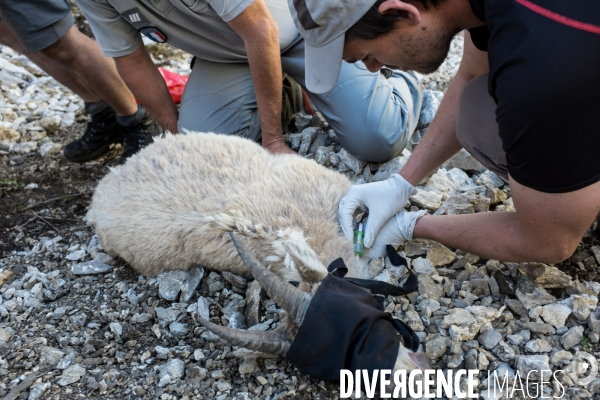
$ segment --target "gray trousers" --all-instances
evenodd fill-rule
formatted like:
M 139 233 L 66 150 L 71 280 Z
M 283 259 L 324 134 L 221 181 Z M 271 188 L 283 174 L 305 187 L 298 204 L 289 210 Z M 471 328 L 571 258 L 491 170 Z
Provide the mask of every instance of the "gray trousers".
M 26 50 L 32 52 L 43 50 L 56 42 L 70 30 L 74 23 L 74 18 L 71 13 L 70 5 L 68 0 L 0 0 L 0 19 L 5 22 Z
M 329 93 L 315 94 L 307 92 L 310 99 L 335 131 L 342 146 L 360 159 L 378 162 L 386 161 L 398 155 L 407 144 L 417 124 L 422 101 L 422 90 L 417 78 L 411 73 L 396 71 L 387 79 L 380 73 L 371 73 L 361 63 L 353 64 L 344 63 L 337 83 Z M 248 64 L 229 64 L 209 62 L 197 58 L 183 95 L 180 111 L 179 128 L 229 134 L 236 134 L 256 140 L 260 139 L 261 134 L 256 99 Z M 282 70 L 304 87 L 304 42 L 300 41 L 281 54 Z
M 459 141 L 466 150 L 481 163 L 508 182 L 508 173 L 505 153 L 502 147 L 502 142 L 499 135 L 499 129 L 496 119 L 496 103 L 488 92 L 488 74 L 486 73 L 471 80 L 464 89 L 460 98 L 459 109 L 456 127 L 456 134 Z

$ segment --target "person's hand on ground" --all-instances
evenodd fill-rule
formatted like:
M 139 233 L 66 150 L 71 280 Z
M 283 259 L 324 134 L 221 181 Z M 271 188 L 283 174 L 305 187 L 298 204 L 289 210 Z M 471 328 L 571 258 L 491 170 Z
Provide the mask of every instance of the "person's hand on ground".
M 393 174 L 391 177 L 384 181 L 352 186 L 339 203 L 338 213 L 338 217 L 344 233 L 348 238 L 353 238 L 353 225 L 354 213 L 357 208 L 367 208 L 369 213 L 365 228 L 364 247 L 371 247 L 376 236 L 379 231 L 388 221 L 393 216 L 401 211 L 415 188 L 399 174 Z
M 263 147 L 273 154 L 291 154 L 300 155 L 294 151 L 286 145 L 284 139 L 280 138 L 272 141 L 268 143 L 263 142 Z
M 407 241 L 412 240 L 415 226 L 417 219 L 426 214 L 426 211 L 422 210 L 421 211 L 413 212 L 402 211 L 390 219 L 379 232 L 376 237 L 373 244 L 370 248 L 367 256 L 371 259 L 383 257 L 386 253 L 386 245 L 390 244 L 396 248 L 399 245 Z

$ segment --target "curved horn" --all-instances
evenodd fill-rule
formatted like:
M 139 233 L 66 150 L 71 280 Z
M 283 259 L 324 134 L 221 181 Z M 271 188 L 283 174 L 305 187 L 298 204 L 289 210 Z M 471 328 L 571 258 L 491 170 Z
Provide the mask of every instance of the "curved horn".
M 296 288 L 291 285 L 286 283 L 275 274 L 259 264 L 253 257 L 247 254 L 233 232 L 229 232 L 232 240 L 243 262 L 249 269 L 253 276 L 259 283 L 269 296 L 273 300 L 288 312 L 290 316 L 299 327 L 302 323 L 311 300 L 311 296 L 307 293 Z
M 214 324 L 198 316 L 196 319 L 207 329 L 233 345 L 243 347 L 248 349 L 281 356 L 285 356 L 289 349 L 292 343 L 282 338 L 281 333 L 277 331 L 247 331 L 229 328 Z

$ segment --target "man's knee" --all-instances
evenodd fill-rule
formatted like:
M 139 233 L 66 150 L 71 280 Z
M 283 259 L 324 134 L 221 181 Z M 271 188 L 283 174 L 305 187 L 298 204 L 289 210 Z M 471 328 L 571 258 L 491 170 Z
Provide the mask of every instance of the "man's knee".
M 422 100 L 422 92 L 418 80 L 412 75 L 395 72 L 393 76 L 387 79 L 380 74 L 372 74 L 353 64 L 344 70 L 345 79 L 328 94 L 326 100 L 317 99 L 316 105 L 323 113 L 332 127 L 337 133 L 343 148 L 363 160 L 378 162 L 383 162 L 395 157 L 405 148 L 417 124 Z
M 248 138 L 255 141 L 260 139 L 261 133 L 259 116 L 257 110 L 244 110 L 239 107 L 235 107 L 229 108 L 219 103 L 222 98 L 211 96 L 198 96 L 190 98 L 181 104 L 179 116 L 178 127 L 181 131 L 183 130 L 234 135 Z
M 391 110 L 387 108 L 386 112 L 372 112 L 347 118 L 343 126 L 334 127 L 342 146 L 353 155 L 362 160 L 374 162 L 385 162 L 399 155 L 408 144 L 414 132 L 415 125 L 406 111 L 400 107 Z
M 81 41 L 79 35 L 84 36 L 74 25 L 65 35 L 49 46 L 44 49 L 40 50 L 40 54 L 61 64 L 68 66 L 74 64 L 78 54 L 82 52 L 85 53 L 87 50 Z
M 350 138 L 339 138 L 342 146 L 347 151 L 359 159 L 364 161 L 375 162 L 386 162 L 399 155 L 406 146 L 410 137 L 409 135 L 394 136 L 390 136 L 388 132 L 380 132 L 372 131 L 362 131 L 362 135 Z
M 40 54 L 52 60 L 62 64 L 66 64 L 69 60 L 69 55 L 72 54 L 72 49 L 70 49 L 66 46 L 60 40 L 44 49 L 40 50 Z

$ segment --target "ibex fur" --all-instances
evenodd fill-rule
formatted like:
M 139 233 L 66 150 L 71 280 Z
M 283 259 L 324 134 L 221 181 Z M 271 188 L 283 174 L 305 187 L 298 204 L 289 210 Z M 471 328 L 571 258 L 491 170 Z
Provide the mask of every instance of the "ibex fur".
M 94 228 L 105 250 L 124 259 L 143 275 L 154 276 L 167 270 L 188 269 L 197 264 L 219 271 L 226 270 L 246 276 L 250 275 L 241 261 L 227 233 L 236 230 L 242 241 L 257 259 L 288 280 L 317 282 L 327 274 L 324 266 L 339 257 L 344 258 L 353 276 L 366 269 L 364 265 L 358 266 L 353 253 L 353 243 L 343 235 L 337 220 L 337 205 L 352 183 L 344 176 L 298 156 L 271 154 L 249 140 L 233 136 L 194 133 L 186 135 L 176 135 L 160 139 L 103 178 L 96 189 L 87 218 Z

